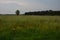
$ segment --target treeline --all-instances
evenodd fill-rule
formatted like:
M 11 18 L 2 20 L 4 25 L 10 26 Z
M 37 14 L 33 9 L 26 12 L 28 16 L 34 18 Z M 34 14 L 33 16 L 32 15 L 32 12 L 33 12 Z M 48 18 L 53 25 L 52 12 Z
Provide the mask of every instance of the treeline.
M 29 12 L 25 12 L 25 15 L 53 15 L 51 16 L 56 15 L 60 15 L 60 11 L 55 11 L 49 10 L 47 11 L 41 11 Z

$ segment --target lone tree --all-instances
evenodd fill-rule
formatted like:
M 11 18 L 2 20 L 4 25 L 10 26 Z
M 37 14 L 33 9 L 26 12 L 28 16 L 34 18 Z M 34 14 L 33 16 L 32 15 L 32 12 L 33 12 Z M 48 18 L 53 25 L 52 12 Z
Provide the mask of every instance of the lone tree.
M 19 10 L 16 10 L 16 15 L 18 16 L 20 12 Z

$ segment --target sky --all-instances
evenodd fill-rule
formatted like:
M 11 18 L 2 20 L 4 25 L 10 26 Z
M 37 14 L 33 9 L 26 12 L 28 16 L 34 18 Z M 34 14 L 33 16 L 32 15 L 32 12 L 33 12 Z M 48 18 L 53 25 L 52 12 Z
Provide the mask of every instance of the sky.
M 26 12 L 32 11 L 36 11 L 49 10 L 60 10 L 60 0 L 0 0 L 0 14 L 15 14 L 15 11 L 18 9 L 21 13 L 22 14 Z

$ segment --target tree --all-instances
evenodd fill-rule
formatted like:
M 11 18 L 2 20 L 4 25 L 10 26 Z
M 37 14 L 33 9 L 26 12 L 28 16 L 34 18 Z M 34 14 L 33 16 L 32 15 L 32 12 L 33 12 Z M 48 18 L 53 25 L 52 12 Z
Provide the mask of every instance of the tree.
M 49 15 L 53 15 L 53 11 L 51 10 L 49 10 Z
M 16 10 L 16 15 L 18 16 L 20 12 L 19 10 Z

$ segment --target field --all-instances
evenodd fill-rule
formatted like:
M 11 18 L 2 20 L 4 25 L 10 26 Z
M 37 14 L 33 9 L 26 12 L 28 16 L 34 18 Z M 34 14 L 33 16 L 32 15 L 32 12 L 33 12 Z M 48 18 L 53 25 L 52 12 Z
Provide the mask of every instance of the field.
M 60 16 L 0 16 L 0 40 L 60 40 Z

